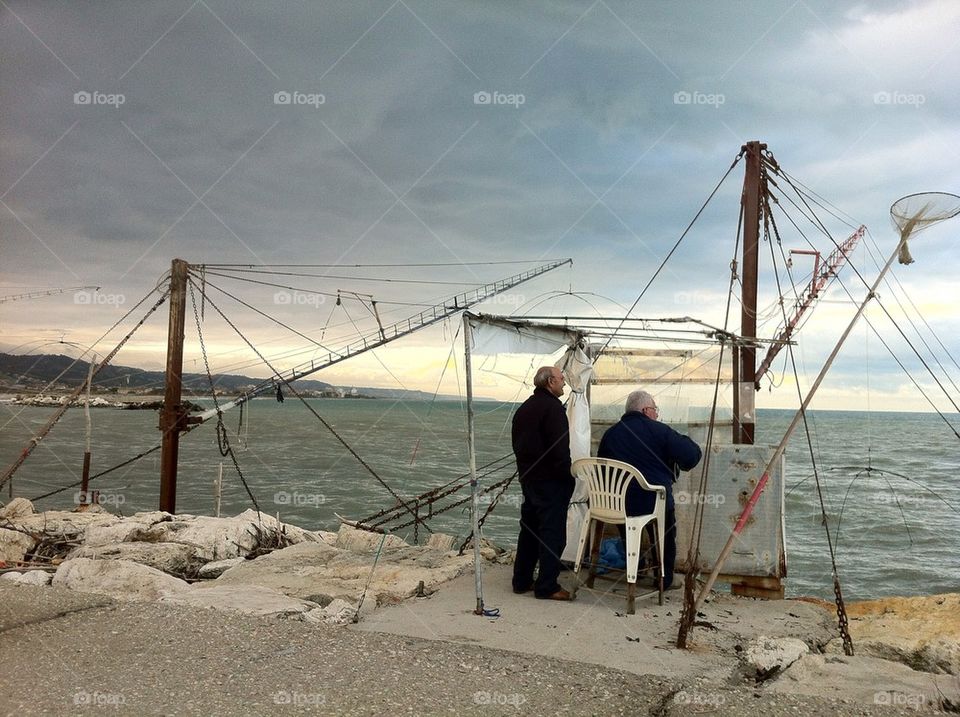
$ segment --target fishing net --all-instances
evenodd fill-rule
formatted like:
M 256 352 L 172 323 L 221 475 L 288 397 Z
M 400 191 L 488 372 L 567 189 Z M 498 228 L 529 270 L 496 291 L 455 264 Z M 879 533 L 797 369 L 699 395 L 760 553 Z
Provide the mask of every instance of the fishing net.
M 941 192 L 928 192 L 908 195 L 896 201 L 890 208 L 891 220 L 900 232 L 901 241 L 898 259 L 900 264 L 910 264 L 914 261 L 909 251 L 907 240 L 921 231 L 937 223 L 956 216 L 960 213 L 960 196 Z

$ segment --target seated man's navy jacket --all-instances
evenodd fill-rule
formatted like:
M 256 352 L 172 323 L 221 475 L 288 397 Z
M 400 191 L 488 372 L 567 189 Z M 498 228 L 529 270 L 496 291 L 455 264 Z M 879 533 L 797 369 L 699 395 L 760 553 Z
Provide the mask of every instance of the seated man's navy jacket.
M 615 459 L 631 464 L 639 470 L 650 484 L 664 486 L 667 490 L 667 509 L 671 510 L 674 506 L 672 487 L 676 475 L 675 470 L 690 470 L 698 464 L 702 455 L 701 449 L 692 439 L 679 433 L 667 425 L 652 419 L 638 411 L 631 411 L 624 414 L 619 422 L 607 430 L 601 440 L 598 451 L 598 457 Z M 636 481 L 631 481 L 626 497 L 627 515 L 642 515 L 652 512 L 655 502 L 654 494 L 640 488 Z

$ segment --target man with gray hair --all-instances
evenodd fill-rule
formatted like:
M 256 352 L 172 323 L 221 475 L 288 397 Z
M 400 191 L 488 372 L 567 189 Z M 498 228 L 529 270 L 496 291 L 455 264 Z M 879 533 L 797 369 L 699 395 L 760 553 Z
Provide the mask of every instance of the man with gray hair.
M 566 514 L 576 479 L 572 476 L 568 420 L 560 398 L 564 392 L 564 378 L 560 368 L 545 365 L 537 371 L 534 378 L 535 391 L 516 411 L 512 424 L 512 444 L 516 459 L 523 499 L 512 584 L 514 592 L 520 594 L 533 590 L 536 599 L 571 600 L 571 594 L 560 587 L 558 580 L 560 569 L 560 558 L 566 543 Z M 539 562 L 539 573 L 534 583 L 534 571 Z
M 690 470 L 698 464 L 702 455 L 701 449 L 693 440 L 658 421 L 659 412 L 652 394 L 642 390 L 630 392 L 626 400 L 625 413 L 619 422 L 607 430 L 601 440 L 598 451 L 599 457 L 616 459 L 628 463 L 638 469 L 650 484 L 665 486 L 667 500 L 665 520 L 664 567 L 664 589 L 671 587 L 676 556 L 676 530 L 675 507 L 672 486 L 680 470 Z M 635 481 L 631 481 L 626 494 L 626 515 L 643 515 L 652 512 L 655 501 L 654 494 L 641 488 Z

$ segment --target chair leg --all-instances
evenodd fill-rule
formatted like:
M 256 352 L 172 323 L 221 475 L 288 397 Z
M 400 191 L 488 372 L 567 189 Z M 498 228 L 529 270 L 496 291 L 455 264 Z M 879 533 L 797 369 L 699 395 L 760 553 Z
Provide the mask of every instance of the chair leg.
M 591 550 L 590 569 L 586 584 L 588 588 L 593 589 L 596 575 L 604 524 L 596 520 L 591 541 Z
M 665 570 L 664 565 L 664 549 L 662 535 L 662 531 L 658 520 L 657 533 L 657 546 L 658 566 L 657 570 L 658 574 L 658 604 L 662 606 L 664 601 L 664 574 Z
M 590 530 L 592 520 L 589 516 L 585 516 L 584 522 L 581 528 L 577 548 L 576 559 L 573 570 L 574 578 L 572 596 L 575 598 L 580 588 L 583 583 L 583 579 L 580 570 L 582 563 L 587 540 Z
M 627 584 L 627 614 L 631 615 L 635 614 L 636 582 L 632 582 Z

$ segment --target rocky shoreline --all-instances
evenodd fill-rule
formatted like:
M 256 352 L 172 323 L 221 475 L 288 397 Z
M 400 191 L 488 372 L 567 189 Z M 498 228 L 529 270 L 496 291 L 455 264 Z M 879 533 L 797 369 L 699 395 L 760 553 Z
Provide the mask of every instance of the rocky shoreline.
M 775 695 L 851 700 L 867 710 L 832 709 L 839 714 L 873 714 L 874 710 L 960 712 L 960 593 L 849 603 L 848 614 L 857 657 L 845 657 L 836 630 L 833 604 L 815 600 L 760 601 L 717 594 L 708 599 L 690 651 L 671 647 L 681 594 L 671 593 L 664 607 L 647 602 L 635 616 L 625 617 L 616 592 L 583 591 L 574 604 L 554 605 L 509 593 L 509 554 L 485 544 L 482 550 L 488 599 L 510 607 L 502 618 L 486 619 L 471 615 L 473 558 L 453 551 L 453 537 L 434 535 L 426 546 L 412 546 L 395 536 L 373 534 L 344 525 L 336 532 L 305 530 L 251 510 L 228 518 L 148 512 L 120 518 L 95 505 L 82 512 L 49 511 L 37 514 L 28 500 L 16 498 L 0 510 L 0 592 L 38 591 L 31 604 L 55 603 L 72 595 L 106 611 L 126 604 L 156 611 L 177 610 L 183 621 L 208 621 L 191 615 L 218 614 L 222 620 L 251 619 L 302 625 L 301 629 L 355 630 L 468 645 L 472 650 L 504 650 L 553 657 L 680 681 L 656 687 L 673 701 L 654 700 L 661 714 L 682 713 L 686 707 L 727 711 L 705 699 L 737 701 L 740 690 L 750 689 L 777 702 Z M 566 622 L 572 626 L 560 638 L 578 646 L 571 654 L 558 653 L 555 629 Z M 636 661 L 622 651 L 625 638 L 656 661 Z M 29 618 L 9 612 L 2 618 L 15 624 L 29 624 Z M 214 642 L 223 638 L 212 634 L 199 637 Z
M 37 514 L 28 500 L 18 497 L 0 511 L 0 579 L 35 585 L 51 584 L 124 601 L 159 602 L 209 607 L 257 615 L 297 616 L 308 621 L 342 623 L 357 618 L 362 602 L 365 610 L 434 592 L 440 585 L 472 569 L 472 555 L 462 556 L 451 550 L 453 538 L 436 534 L 426 546 L 411 546 L 395 536 L 382 536 L 343 525 L 338 532 L 308 531 L 251 509 L 233 517 L 174 515 L 160 511 L 139 513 L 121 518 L 93 505 L 80 512 L 52 511 Z M 499 552 L 490 545 L 482 551 L 488 559 L 497 560 Z

